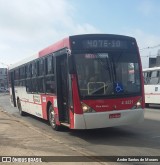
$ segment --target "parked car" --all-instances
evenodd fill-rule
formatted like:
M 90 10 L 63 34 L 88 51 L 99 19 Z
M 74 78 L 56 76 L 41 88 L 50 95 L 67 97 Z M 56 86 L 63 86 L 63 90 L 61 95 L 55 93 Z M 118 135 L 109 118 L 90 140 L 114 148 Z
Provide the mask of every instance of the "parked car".
M 1 93 L 5 92 L 9 92 L 9 90 L 3 87 L 0 87 L 0 92 L 3 92 Z

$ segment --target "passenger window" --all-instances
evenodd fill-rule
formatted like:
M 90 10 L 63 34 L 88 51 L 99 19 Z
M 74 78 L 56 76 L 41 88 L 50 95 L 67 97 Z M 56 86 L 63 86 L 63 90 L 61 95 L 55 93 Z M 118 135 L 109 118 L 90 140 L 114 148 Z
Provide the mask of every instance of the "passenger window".
M 52 74 L 53 72 L 52 58 L 52 56 L 48 56 L 50 57 L 47 57 L 46 62 L 46 71 L 47 73 L 45 74 Z
M 55 91 L 55 87 L 56 89 L 55 83 L 54 76 L 49 76 L 47 77 L 46 78 L 46 93 L 54 93 Z
M 156 76 L 158 75 L 157 71 L 152 71 L 151 73 L 150 84 L 158 84 L 159 80 L 158 82 L 159 78 Z
M 38 75 L 40 76 L 44 75 L 44 60 L 45 59 L 41 58 L 38 63 L 38 68 L 39 74 Z

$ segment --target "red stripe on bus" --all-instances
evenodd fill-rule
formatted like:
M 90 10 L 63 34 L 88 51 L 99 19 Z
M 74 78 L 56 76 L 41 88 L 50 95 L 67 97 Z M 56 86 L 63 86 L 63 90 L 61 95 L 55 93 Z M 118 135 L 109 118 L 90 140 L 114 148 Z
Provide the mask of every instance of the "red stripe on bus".
M 38 103 L 37 103 L 24 100 L 20 99 L 20 101 L 29 103 L 39 105 L 43 105 Z
M 83 114 L 83 112 L 81 106 L 80 100 L 79 96 L 77 83 L 76 79 L 76 75 L 72 75 L 72 90 L 73 88 L 72 93 L 73 91 L 72 95 L 73 94 L 72 98 L 73 96 L 73 101 L 74 113 L 79 114 Z
M 39 52 L 39 57 L 40 57 L 44 56 L 53 52 L 57 52 L 56 51 L 66 47 L 70 48 L 69 39 L 70 38 L 66 38 L 62 40 L 46 48 Z

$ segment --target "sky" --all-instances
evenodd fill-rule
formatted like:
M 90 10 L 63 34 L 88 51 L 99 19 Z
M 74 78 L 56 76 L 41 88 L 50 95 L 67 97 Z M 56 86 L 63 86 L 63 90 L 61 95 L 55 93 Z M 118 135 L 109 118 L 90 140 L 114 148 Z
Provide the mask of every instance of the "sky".
M 149 57 L 156 57 L 157 53 L 160 48 L 160 0 L 13 0 L 0 0 L 0 67 L 7 67 L 47 47 L 57 41 L 71 35 L 82 34 L 96 33 L 117 34 L 131 36 L 136 38 L 140 51 L 143 69 L 144 68 L 148 67 L 148 63 Z

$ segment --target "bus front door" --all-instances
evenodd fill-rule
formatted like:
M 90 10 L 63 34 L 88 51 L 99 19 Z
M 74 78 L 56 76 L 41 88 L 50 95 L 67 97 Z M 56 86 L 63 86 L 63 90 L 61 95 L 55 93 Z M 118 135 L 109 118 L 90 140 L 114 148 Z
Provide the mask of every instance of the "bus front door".
M 56 57 L 56 71 L 57 87 L 57 98 L 59 114 L 59 119 L 62 123 L 63 122 L 69 123 L 69 113 L 68 108 L 69 110 L 68 105 L 68 77 L 67 60 L 67 55 L 65 55 L 67 54 Z

